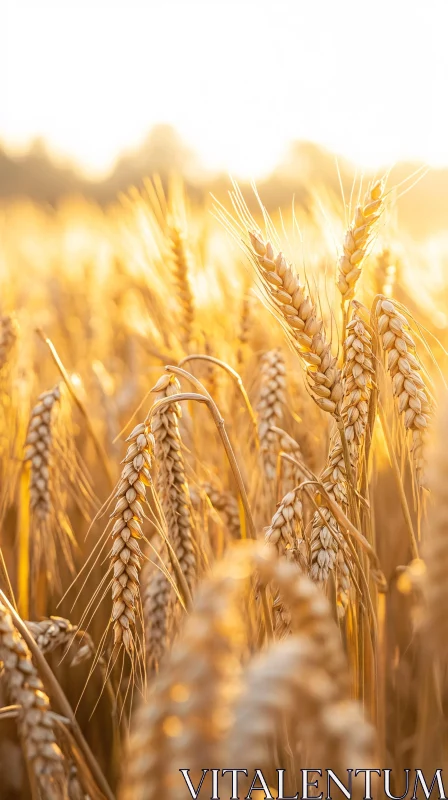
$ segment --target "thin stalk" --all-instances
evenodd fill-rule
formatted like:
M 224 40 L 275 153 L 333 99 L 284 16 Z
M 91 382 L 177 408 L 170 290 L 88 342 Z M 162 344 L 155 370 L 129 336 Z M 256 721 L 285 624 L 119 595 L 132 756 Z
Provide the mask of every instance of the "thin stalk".
M 12 617 L 15 626 L 31 651 L 36 667 L 48 691 L 62 715 L 69 720 L 72 732 L 78 746 L 82 752 L 86 762 L 99 787 L 108 800 L 115 800 L 114 796 L 99 765 L 83 735 L 73 711 L 59 683 L 33 637 L 23 621 L 3 591 L 0 589 L 0 598 L 6 606 Z
M 178 367 L 172 366 L 167 366 L 166 370 L 183 377 L 194 385 L 200 387 L 204 391 L 204 395 L 190 395 L 188 399 L 196 399 L 207 404 L 212 415 L 220 436 L 237 486 L 239 490 L 245 513 L 249 538 L 256 539 L 255 528 L 246 491 L 240 470 L 230 441 L 225 427 L 225 423 L 216 404 L 213 399 L 196 378 L 186 371 Z
M 10 580 L 4 557 L 2 548 L 0 546 L 0 572 L 2 580 L 5 585 L 6 589 L 11 601 L 17 611 L 16 601 Z
M 217 407 L 212 399 L 200 394 L 191 392 L 183 392 L 167 397 L 161 398 L 154 403 L 150 410 L 146 420 L 148 424 L 156 412 L 161 408 L 169 405 L 177 401 L 188 400 L 192 400 L 206 404 L 212 415 L 216 425 L 227 455 L 235 481 L 239 490 L 245 513 L 247 525 L 249 533 L 249 538 L 255 539 L 255 529 L 246 492 L 236 460 L 224 426 L 224 421 L 220 415 Z M 177 368 L 170 367 L 170 371 L 178 371 Z
M 232 368 L 225 362 L 211 356 L 205 355 L 189 355 L 182 359 L 178 364 L 179 368 L 189 361 L 196 360 L 207 361 L 215 364 L 227 372 L 234 380 L 239 390 L 250 417 L 252 423 L 257 450 L 259 449 L 259 441 L 257 420 L 242 380 L 238 372 Z
M 16 608 L 24 619 L 29 619 L 29 590 L 30 554 L 30 519 L 29 496 L 30 468 L 29 462 L 23 462 L 22 467 L 19 486 L 20 488 L 20 500 L 17 517 L 18 567 L 17 584 L 18 582 L 18 608 Z

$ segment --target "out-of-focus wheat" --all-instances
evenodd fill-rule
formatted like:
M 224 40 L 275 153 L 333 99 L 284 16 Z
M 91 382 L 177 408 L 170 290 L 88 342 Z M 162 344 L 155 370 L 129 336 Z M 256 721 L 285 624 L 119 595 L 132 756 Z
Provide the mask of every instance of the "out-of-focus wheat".
M 276 349 L 265 353 L 262 359 L 260 369 L 260 385 L 257 405 L 258 421 L 258 428 L 261 452 L 266 476 L 269 481 L 273 481 L 276 477 L 277 467 L 278 445 L 277 435 L 270 429 L 279 423 L 283 417 L 286 394 L 285 362 L 280 350 Z

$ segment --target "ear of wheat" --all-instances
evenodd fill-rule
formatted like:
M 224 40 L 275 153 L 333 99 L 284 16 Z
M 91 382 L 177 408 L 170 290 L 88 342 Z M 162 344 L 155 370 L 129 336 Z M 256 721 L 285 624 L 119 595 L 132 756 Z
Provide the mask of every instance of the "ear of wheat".
M 53 616 L 49 618 L 45 618 L 39 621 L 27 621 L 26 624 L 36 642 L 43 653 L 45 654 L 53 652 L 57 648 L 67 648 L 67 652 L 70 652 L 70 663 L 74 666 L 94 656 L 94 646 L 91 637 L 84 631 L 80 632 L 78 626 L 74 625 L 67 619 Z M 77 640 L 76 635 L 78 632 L 82 635 Z
M 152 430 L 155 441 L 155 454 L 157 465 L 157 489 L 167 524 L 168 536 L 190 589 L 194 588 L 197 577 L 197 560 L 193 535 L 193 524 L 190 499 L 187 482 L 179 428 L 179 420 L 181 416 L 181 408 L 179 403 L 174 401 L 169 405 L 165 406 L 155 413 L 152 422 Z M 173 375 L 165 374 L 157 383 L 153 391 L 163 397 L 168 397 L 179 393 L 180 387 L 178 380 Z
M 112 591 L 112 608 L 111 621 L 113 626 L 114 644 L 116 648 L 123 645 L 127 653 L 132 655 L 135 647 L 136 610 L 140 603 L 139 577 L 143 556 L 139 542 L 143 537 L 142 524 L 145 516 L 143 506 L 146 499 L 146 487 L 151 485 L 151 470 L 154 447 L 154 440 L 149 427 L 145 422 L 137 425 L 127 439 L 129 446 L 125 457 L 122 474 L 114 495 L 116 503 L 112 516 L 114 521 L 112 531 L 113 542 L 110 557 L 110 568 L 113 574 Z
M 424 448 L 425 433 L 428 428 L 432 411 L 428 390 L 420 373 L 422 368 L 417 356 L 415 343 L 409 331 L 409 324 L 406 318 L 398 309 L 394 301 L 380 297 L 375 307 L 379 334 L 382 346 L 387 355 L 387 369 L 392 379 L 393 396 L 397 399 L 397 410 L 403 420 L 405 431 L 412 431 L 412 449 L 417 481 L 420 486 L 423 484 L 425 463 Z
M 323 323 L 311 298 L 281 251 L 276 252 L 272 243 L 263 234 L 252 217 L 239 190 L 235 189 L 231 196 L 243 233 L 243 242 L 247 253 L 255 268 L 270 307 L 281 322 L 290 342 L 298 355 L 305 369 L 311 394 L 319 407 L 331 414 L 337 414 L 342 396 L 342 387 L 336 359 L 332 356 L 330 343 L 326 339 Z M 226 211 L 220 210 L 221 219 L 234 233 L 240 239 L 240 227 Z
M 363 263 L 379 218 L 383 210 L 384 204 L 384 182 L 380 180 L 372 183 L 369 187 L 362 203 L 356 207 L 353 221 L 347 231 L 344 239 L 343 252 L 339 260 L 339 275 L 337 284 L 344 302 L 354 297 L 356 283 L 360 276 Z
M 192 326 L 194 318 L 194 314 L 193 297 L 190 285 L 190 256 L 188 251 L 186 234 L 179 222 L 173 218 L 168 226 L 168 237 L 171 250 L 173 275 L 178 294 L 180 310 L 179 322 L 181 334 L 181 341 L 184 347 L 188 348 L 192 334 Z
M 238 540 L 241 535 L 240 517 L 238 503 L 234 495 L 227 491 L 221 491 L 211 483 L 205 483 L 201 486 L 207 495 L 213 507 L 218 511 L 222 518 L 227 532 L 232 540 Z
M 41 394 L 31 413 L 25 445 L 25 460 L 30 466 L 30 483 L 29 496 L 31 527 L 31 543 L 32 575 L 34 582 L 40 570 L 44 568 L 50 585 L 59 586 L 58 556 L 60 552 L 70 572 L 74 570 L 73 553 L 75 545 L 75 539 L 67 512 L 68 496 L 72 494 L 73 486 L 77 483 L 76 501 L 85 512 L 91 503 L 91 495 L 87 479 L 80 474 L 70 423 L 70 409 L 67 394 L 61 386 L 57 385 L 51 390 Z
M 347 338 L 344 344 L 345 358 L 342 376 L 344 395 L 341 411 L 345 439 L 347 443 L 351 474 L 355 489 L 359 472 L 360 454 L 366 431 L 371 391 L 374 373 L 374 365 L 370 334 L 360 313 L 358 304 L 354 304 L 351 318 L 347 326 Z M 337 521 L 323 500 L 323 507 L 314 513 L 311 537 L 312 565 L 310 575 L 317 582 L 325 583 L 328 579 L 330 570 L 335 570 L 337 584 L 338 606 L 339 613 L 343 614 L 348 601 L 348 592 L 350 587 L 348 557 L 342 546 L 342 538 Z M 327 493 L 340 505 L 344 512 L 348 513 L 348 479 L 340 433 L 336 431 L 332 440 L 327 466 L 320 476 L 320 480 Z
M 269 481 L 274 481 L 277 473 L 278 439 L 271 428 L 279 423 L 283 417 L 285 401 L 286 379 L 285 375 L 286 371 L 284 359 L 280 349 L 275 349 L 264 354 L 261 362 L 259 395 L 257 404 L 258 428 L 261 452 L 266 476 Z
M 146 656 L 147 667 L 151 671 L 159 671 L 164 657 L 171 643 L 174 631 L 175 621 L 174 611 L 175 599 L 168 559 L 164 547 L 161 552 L 165 555 L 164 561 L 168 574 L 156 563 L 156 566 L 148 565 L 144 569 L 142 595 L 143 613 L 145 624 Z
M 32 660 L 28 647 L 14 627 L 11 616 L 4 605 L 0 601 L 0 660 L 3 664 L 6 687 L 10 702 L 18 704 L 18 730 L 26 760 L 31 764 L 35 779 L 43 797 L 53 800 L 61 800 L 65 799 L 65 767 L 62 753 L 57 743 L 51 713 L 50 703 Z

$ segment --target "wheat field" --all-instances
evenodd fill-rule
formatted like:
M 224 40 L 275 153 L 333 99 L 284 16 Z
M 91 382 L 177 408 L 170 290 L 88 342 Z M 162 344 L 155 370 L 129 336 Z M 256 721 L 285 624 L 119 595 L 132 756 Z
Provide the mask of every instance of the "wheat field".
M 351 770 L 380 770 L 372 776 L 373 796 L 425 796 L 435 774 L 434 795 L 444 796 L 439 770 L 448 767 L 447 704 L 448 627 L 448 487 L 446 390 L 448 327 L 445 312 L 446 285 L 434 269 L 434 251 L 401 238 L 394 211 L 403 188 L 386 175 L 357 181 L 345 201 L 268 213 L 259 194 L 231 184 L 223 197 L 195 203 L 175 176 L 164 184 L 156 175 L 105 210 L 78 198 L 51 210 L 28 203 L 4 204 L 0 216 L 1 303 L 0 308 L 0 663 L 0 795 L 2 799 L 179 800 L 190 797 L 258 797 L 319 796 L 369 797 L 363 774 L 346 793 Z

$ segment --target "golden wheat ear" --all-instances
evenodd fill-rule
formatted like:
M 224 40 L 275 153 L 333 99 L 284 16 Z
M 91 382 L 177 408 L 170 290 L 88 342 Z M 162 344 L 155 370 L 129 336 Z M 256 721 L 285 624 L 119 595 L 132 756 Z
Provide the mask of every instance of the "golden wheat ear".
M 190 590 L 195 586 L 198 572 L 192 513 L 179 427 L 181 412 L 180 404 L 173 400 L 172 404 L 166 405 L 154 414 L 151 427 L 155 442 L 155 455 L 157 467 L 157 490 L 167 525 L 168 539 L 172 546 Z M 174 375 L 164 374 L 152 390 L 162 397 L 169 397 L 180 393 L 180 383 Z
M 147 423 L 141 423 L 136 426 L 127 439 L 129 443 L 120 480 L 116 488 L 114 496 L 116 504 L 111 516 L 114 521 L 112 531 L 113 544 L 110 556 L 110 570 L 112 574 L 112 606 L 111 621 L 113 628 L 113 641 L 115 650 L 123 645 L 126 652 L 132 657 L 135 650 L 136 617 L 140 595 L 139 578 L 143 555 L 139 542 L 143 537 L 142 525 L 144 518 L 143 504 L 146 500 L 146 487 L 152 483 L 150 472 L 154 450 L 154 438 Z
M 414 339 L 411 335 L 409 323 L 405 315 L 399 311 L 397 304 L 392 300 L 379 296 L 374 308 L 377 322 L 378 335 L 387 359 L 386 368 L 391 377 L 393 394 L 397 402 L 397 411 L 402 420 L 406 432 L 410 431 L 412 436 L 412 451 L 416 478 L 419 488 L 425 485 L 425 438 L 433 411 L 429 390 L 421 374 L 422 366 L 419 360 Z
M 70 653 L 69 661 L 71 666 L 75 666 L 94 656 L 94 647 L 92 639 L 85 631 L 81 631 L 77 625 L 73 625 L 69 620 L 61 617 L 52 616 L 38 621 L 26 621 L 25 624 L 32 634 L 39 648 L 45 654 L 53 652 L 54 650 L 64 648 L 64 655 Z
M 356 284 L 361 274 L 366 254 L 378 225 L 378 221 L 384 209 L 385 198 L 384 194 L 385 184 L 383 179 L 371 183 L 362 202 L 357 205 L 352 222 L 346 233 L 343 245 L 343 251 L 338 264 L 338 280 L 337 285 L 342 296 L 343 305 L 354 297 Z
M 28 469 L 29 480 L 30 552 L 32 581 L 34 586 L 41 571 L 47 576 L 48 585 L 60 588 L 60 559 L 61 555 L 70 572 L 74 572 L 74 554 L 76 547 L 76 540 L 69 518 L 69 502 L 73 500 L 85 516 L 93 503 L 93 496 L 88 480 L 81 470 L 75 446 L 71 421 L 71 408 L 69 398 L 64 385 L 59 383 L 51 390 L 41 394 L 31 412 L 25 443 L 24 462 Z
M 276 234 L 264 208 L 262 210 L 266 220 L 267 233 L 264 235 L 253 219 L 239 190 L 236 186 L 231 196 L 236 218 L 222 207 L 217 209 L 217 216 L 230 231 L 241 245 L 255 268 L 257 278 L 268 306 L 280 322 L 290 343 L 298 355 L 306 373 L 309 389 L 315 401 L 322 410 L 337 416 L 342 396 L 342 384 L 336 359 L 331 352 L 331 344 L 326 338 L 323 322 L 314 303 L 305 286 L 301 284 L 293 266 L 289 264 L 282 252 L 276 249 L 268 236 L 271 232 L 273 241 Z
M 0 601 L 0 660 L 3 664 L 5 685 L 9 701 L 18 706 L 17 726 L 26 762 L 31 765 L 32 777 L 43 797 L 53 800 L 66 800 L 66 765 L 61 751 L 57 743 L 54 723 L 49 700 L 32 660 L 28 647 L 14 626 L 11 616 L 5 606 Z
M 142 577 L 142 598 L 145 635 L 145 648 L 147 669 L 149 674 L 160 671 L 164 659 L 171 646 L 175 630 L 175 614 L 176 596 L 173 587 L 173 580 L 169 560 L 166 554 L 166 548 L 162 548 L 162 553 L 166 556 L 162 560 L 168 562 L 165 569 L 156 564 L 145 565 Z
M 207 482 L 201 486 L 208 497 L 213 507 L 222 517 L 224 522 L 225 528 L 231 539 L 236 540 L 241 539 L 241 528 L 240 515 L 238 503 L 234 495 L 228 491 L 218 489 L 213 483 Z

